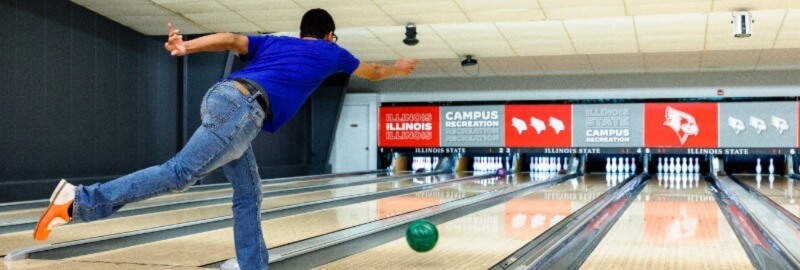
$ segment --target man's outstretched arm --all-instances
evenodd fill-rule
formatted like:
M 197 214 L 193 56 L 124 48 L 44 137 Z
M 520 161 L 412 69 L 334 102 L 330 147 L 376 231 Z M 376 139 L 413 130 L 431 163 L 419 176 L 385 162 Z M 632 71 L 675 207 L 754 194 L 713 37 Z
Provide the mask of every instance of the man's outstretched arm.
M 401 58 L 393 66 L 386 66 L 361 62 L 353 74 L 371 81 L 380 81 L 395 76 L 407 76 L 414 70 L 416 65 L 419 61 L 418 59 L 413 59 L 409 60 Z
M 246 36 L 229 33 L 220 33 L 208 35 L 187 41 L 183 42 L 183 36 L 179 34 L 179 30 L 175 28 L 168 22 L 169 35 L 168 40 L 165 44 L 165 49 L 169 51 L 172 56 L 181 56 L 192 53 L 201 52 L 220 51 L 231 50 L 241 55 L 247 54 L 249 41 Z

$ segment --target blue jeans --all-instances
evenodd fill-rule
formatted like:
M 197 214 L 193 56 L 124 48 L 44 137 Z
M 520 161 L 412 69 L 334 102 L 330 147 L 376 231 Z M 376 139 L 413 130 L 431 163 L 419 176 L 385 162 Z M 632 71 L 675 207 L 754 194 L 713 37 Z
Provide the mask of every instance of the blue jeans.
M 260 212 L 262 197 L 261 182 L 251 143 L 259 133 L 265 114 L 253 96 L 246 96 L 235 87 L 232 81 L 223 81 L 213 86 L 206 94 L 201 105 L 202 124 L 195 132 L 189 141 L 177 155 L 164 164 L 144 169 L 106 183 L 78 187 L 73 209 L 73 216 L 84 221 L 92 221 L 107 217 L 128 203 L 142 200 L 170 192 L 183 191 L 215 169 L 222 167 L 233 188 L 233 196 L 234 238 L 237 258 L 241 269 L 267 269 L 268 255 L 261 229 Z

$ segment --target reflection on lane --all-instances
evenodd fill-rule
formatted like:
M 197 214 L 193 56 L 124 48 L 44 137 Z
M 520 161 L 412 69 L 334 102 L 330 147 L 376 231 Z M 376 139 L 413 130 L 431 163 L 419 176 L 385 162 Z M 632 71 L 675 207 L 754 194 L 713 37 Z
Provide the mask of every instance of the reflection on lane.
M 775 202 L 794 215 L 800 217 L 800 204 L 796 198 L 800 197 L 800 189 L 794 185 L 796 180 L 787 177 L 771 175 L 764 176 L 760 175 L 736 175 L 735 177 L 742 182 L 755 188 L 764 195 Z
M 316 211 L 262 222 L 267 247 L 274 247 L 373 221 L 386 217 L 411 211 L 437 203 L 443 203 L 475 195 L 504 187 L 513 182 L 502 180 L 489 181 L 474 181 L 450 185 L 446 187 L 427 190 L 409 194 Z M 86 261 L 100 261 L 120 263 L 196 266 L 201 266 L 235 257 L 232 228 L 218 230 L 116 250 L 72 258 L 69 260 Z M 400 208 L 384 201 L 397 200 L 417 206 Z
M 404 237 L 320 267 L 324 269 L 487 269 L 527 243 L 572 213 L 603 193 L 608 189 L 603 175 L 591 175 L 572 180 L 510 200 L 506 202 L 438 225 L 440 237 L 436 247 L 432 251 L 425 253 L 417 253 L 410 249 Z M 517 179 L 531 178 L 528 174 L 516 174 Z M 533 176 L 535 182 L 546 178 Z
M 178 202 L 233 195 L 229 184 L 224 184 L 216 188 L 209 190 L 194 190 L 190 189 L 184 192 L 169 194 L 129 204 L 122 211 L 129 209 L 173 202 Z M 326 178 L 314 180 L 303 180 L 284 183 L 272 184 L 265 184 L 262 191 L 271 191 L 283 189 L 314 186 L 319 185 L 360 181 L 385 177 L 390 176 L 405 175 L 411 172 L 400 172 L 391 174 L 381 173 L 351 176 L 336 178 Z M 0 223 L 14 221 L 23 220 L 38 219 L 44 208 L 34 208 L 32 209 L 27 209 L 3 212 L 0 212 Z
M 140 230 L 231 215 L 231 203 L 220 204 L 147 214 L 103 220 L 87 223 L 78 223 L 60 227 L 58 232 L 53 234 L 46 243 L 59 243 Z M 262 202 L 262 210 L 341 197 L 384 191 L 453 179 L 457 176 L 453 174 L 418 177 L 402 180 L 347 187 L 274 197 L 265 197 Z M 31 237 L 31 230 L 6 234 L 0 234 L 0 254 L 4 255 L 11 250 L 39 244 L 33 241 Z
M 752 265 L 729 224 L 720 211 L 713 195 L 708 188 L 705 181 L 693 181 L 693 176 L 669 175 L 659 175 L 652 179 L 636 199 L 623 214 L 583 264 L 581 269 L 635 269 L 658 268 L 683 269 L 752 269 Z

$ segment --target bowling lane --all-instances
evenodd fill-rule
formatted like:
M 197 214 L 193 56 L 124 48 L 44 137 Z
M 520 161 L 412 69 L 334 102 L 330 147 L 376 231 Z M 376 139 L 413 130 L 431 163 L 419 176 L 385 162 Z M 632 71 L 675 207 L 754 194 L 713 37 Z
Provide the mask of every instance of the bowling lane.
M 754 188 L 789 212 L 796 216 L 800 217 L 800 204 L 797 200 L 800 196 L 800 189 L 795 186 L 795 180 L 782 176 L 770 175 L 766 176 L 746 175 L 736 175 L 735 177 L 744 183 Z
M 186 201 L 223 196 L 231 196 L 233 190 L 228 186 L 223 186 L 217 189 L 202 191 L 189 191 L 178 193 L 170 194 L 127 205 L 125 209 L 148 206 L 173 202 Z M 276 190 L 339 183 L 344 183 L 386 177 L 386 173 L 361 175 L 338 178 L 328 178 L 304 181 L 299 181 L 266 185 L 262 186 L 264 191 Z M 21 210 L 4 212 L 0 212 L 0 226 L 4 222 L 8 222 L 20 220 L 27 220 L 38 219 L 40 214 L 45 210 L 43 208 Z M 409 173 L 407 172 L 398 174 L 401 175 Z
M 478 180 L 404 195 L 391 197 L 292 216 L 262 222 L 267 247 L 274 247 L 362 224 L 467 197 L 502 188 L 513 182 L 500 181 Z M 121 263 L 134 263 L 185 266 L 200 266 L 228 259 L 234 257 L 234 248 L 232 227 L 209 232 L 150 243 L 117 250 L 71 258 L 70 261 L 97 261 Z M 519 183 L 526 182 L 526 179 L 520 179 Z
M 418 253 L 410 249 L 404 237 L 354 255 L 322 266 L 318 269 L 488 269 L 541 234 L 545 231 L 608 190 L 605 175 L 589 175 L 572 180 L 568 180 L 558 185 L 521 196 L 506 202 L 438 225 L 439 239 L 434 249 L 426 253 Z
M 164 226 L 224 216 L 231 215 L 231 203 L 221 204 L 162 212 L 104 220 L 88 223 L 77 223 L 61 227 L 50 237 L 46 243 L 59 243 L 89 238 Z M 283 196 L 264 198 L 261 209 L 267 209 L 346 196 L 384 191 L 418 185 L 438 181 L 450 180 L 457 176 L 453 174 L 445 174 L 436 176 L 429 176 L 341 188 Z M 0 235 L 0 254 L 5 254 L 14 249 L 38 244 L 32 240 L 32 227 L 31 230 Z
M 683 177 L 671 176 L 657 176 L 649 182 L 637 198 L 622 215 L 580 268 L 584 269 L 753 269 L 753 267 L 730 225 L 720 210 L 705 181 L 698 175 L 692 175 L 687 182 Z

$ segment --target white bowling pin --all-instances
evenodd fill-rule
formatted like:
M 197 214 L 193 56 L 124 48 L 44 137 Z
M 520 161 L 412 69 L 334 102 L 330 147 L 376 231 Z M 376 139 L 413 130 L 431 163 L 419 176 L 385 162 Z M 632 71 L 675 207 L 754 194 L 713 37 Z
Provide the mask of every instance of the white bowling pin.
M 611 158 L 609 157 L 607 157 L 605 169 L 606 173 L 610 173 L 611 171 Z
M 617 171 L 617 158 L 612 158 L 611 172 L 614 173 L 618 172 Z
M 682 159 L 682 172 L 684 173 L 688 172 L 688 168 L 687 159 L 688 158 L 684 157 Z
M 560 166 L 557 162 L 558 158 L 557 157 L 553 157 L 551 161 L 551 172 L 557 172 Z
M 636 173 L 636 158 L 634 158 L 636 157 L 632 158 L 631 167 L 631 173 Z
M 530 171 L 534 171 L 535 170 L 534 165 L 534 158 L 532 157 L 530 158 L 529 169 Z
M 760 161 L 761 161 L 760 158 L 757 158 L 757 164 L 755 169 L 756 173 L 757 174 L 761 174 L 762 171 L 762 167 Z
M 671 157 L 666 160 L 666 168 L 667 173 L 672 173 L 673 171 L 673 161 L 674 163 L 673 157 Z
M 700 167 L 699 162 L 699 158 L 695 158 L 694 171 L 695 173 L 699 173 Z
M 662 159 L 660 156 L 658 159 L 657 171 L 658 173 L 662 173 L 663 172 L 663 168 Z
M 623 160 L 623 164 L 621 172 L 626 173 L 629 171 L 630 167 L 629 162 L 628 164 L 629 160 L 626 156 Z
M 557 166 L 556 171 L 560 171 L 560 170 L 562 166 L 561 159 L 557 158 L 556 157 L 557 161 Z
M 768 168 L 768 170 L 771 178 L 775 170 L 774 164 L 773 162 L 773 158 L 770 158 L 770 164 Z
M 566 157 L 564 157 L 564 161 L 563 168 L 566 172 L 569 168 L 568 163 L 568 158 Z

